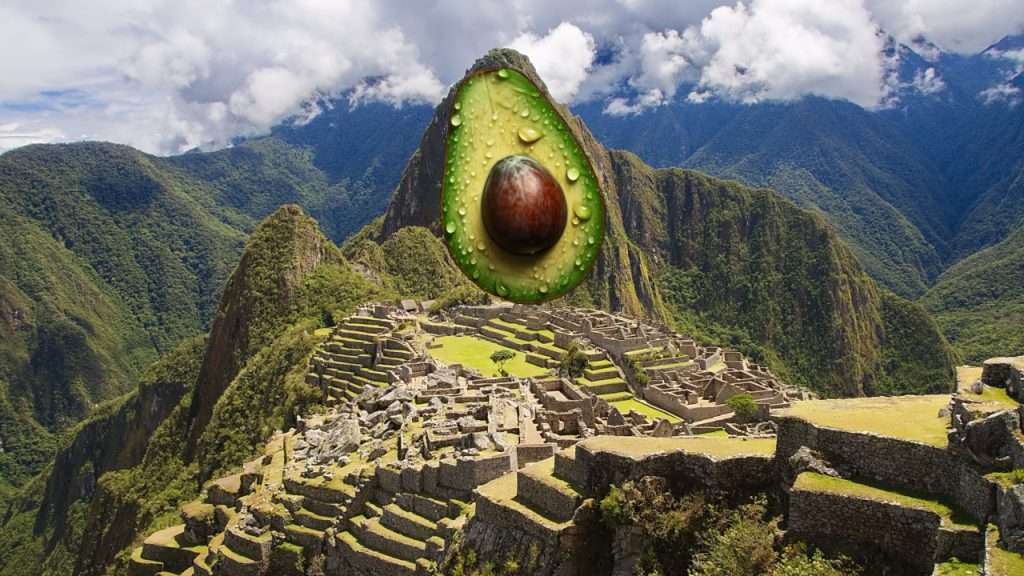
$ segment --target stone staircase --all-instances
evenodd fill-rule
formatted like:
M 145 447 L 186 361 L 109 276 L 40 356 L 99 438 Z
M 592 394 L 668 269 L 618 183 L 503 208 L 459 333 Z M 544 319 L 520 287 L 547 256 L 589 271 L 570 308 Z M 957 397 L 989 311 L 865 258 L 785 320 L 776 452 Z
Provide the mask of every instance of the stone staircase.
M 516 472 L 501 477 L 480 487 L 476 503 L 476 518 L 497 527 L 519 528 L 546 541 L 552 541 L 572 525 L 575 512 L 585 499 L 574 483 L 577 479 L 574 446 L 559 452 L 553 457 L 526 466 Z
M 321 387 L 325 392 L 328 405 L 351 401 L 368 386 L 384 387 L 389 381 L 388 371 L 412 359 L 415 354 L 407 344 L 391 335 L 396 326 L 392 320 L 357 315 L 348 317 L 333 330 L 329 339 L 316 351 L 307 368 L 306 383 Z
M 462 513 L 467 508 L 463 502 L 455 499 L 447 500 L 415 492 L 390 492 L 381 488 L 377 493 L 376 502 L 366 501 L 363 506 L 363 513 L 351 518 L 347 529 L 338 533 L 335 539 L 350 563 L 371 573 L 401 575 L 428 574 L 433 563 L 441 559 L 447 544 L 466 520 Z
M 181 574 L 193 569 L 194 560 L 208 551 L 207 546 L 199 543 L 186 532 L 184 524 L 179 524 L 159 531 L 151 535 L 144 541 L 143 545 L 134 549 L 129 561 L 129 573 L 133 576 L 154 576 L 164 573 Z

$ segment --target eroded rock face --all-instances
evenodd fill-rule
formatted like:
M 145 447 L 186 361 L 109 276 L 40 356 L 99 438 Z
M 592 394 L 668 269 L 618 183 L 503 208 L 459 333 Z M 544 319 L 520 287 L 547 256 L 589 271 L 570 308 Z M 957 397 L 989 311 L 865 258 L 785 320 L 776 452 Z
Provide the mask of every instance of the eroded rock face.
M 1005 547 L 1015 552 L 1024 553 L 1024 485 L 1019 484 L 1012 487 L 1001 486 L 998 488 L 997 505 L 998 514 L 997 519 L 1001 541 Z
M 805 446 L 801 446 L 788 460 L 792 480 L 795 479 L 801 472 L 810 471 L 829 476 L 837 477 L 839 474 L 828 462 L 824 455 Z

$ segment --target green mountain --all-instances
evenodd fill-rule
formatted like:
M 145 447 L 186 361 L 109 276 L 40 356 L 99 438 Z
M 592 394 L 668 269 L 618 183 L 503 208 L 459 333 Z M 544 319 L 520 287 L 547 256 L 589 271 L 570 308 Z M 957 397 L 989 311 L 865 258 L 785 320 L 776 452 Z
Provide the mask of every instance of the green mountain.
M 0 499 L 39 471 L 53 453 L 59 435 L 105 402 L 131 390 L 146 366 L 181 342 L 206 330 L 215 316 L 218 299 L 245 239 L 259 221 L 287 202 L 299 203 L 322 220 L 334 238 L 345 238 L 375 217 L 358 194 L 348 194 L 348 179 L 334 177 L 317 167 L 315 153 L 283 139 L 294 136 L 284 131 L 282 137 L 271 136 L 208 154 L 192 153 L 170 158 L 154 157 L 124 146 L 101 143 L 26 146 L 0 156 L 0 442 Z
M 1024 323 L 1024 228 L 1018 228 L 1009 238 L 969 256 L 947 270 L 923 298 L 922 303 L 958 348 L 967 360 L 977 362 L 993 356 L 995 350 L 1007 354 L 1018 354 L 1024 350 L 1024 333 L 1020 328 Z
M 602 255 L 589 279 L 569 300 L 669 321 L 703 339 L 737 347 L 766 362 L 790 379 L 832 396 L 908 391 L 919 392 L 948 390 L 952 382 L 953 354 L 933 324 L 915 304 L 885 294 L 867 275 L 855 257 L 820 216 L 802 209 L 770 190 L 750 188 L 682 169 L 652 169 L 631 153 L 606 150 L 579 119 L 562 106 L 561 112 L 594 165 L 608 200 L 608 227 Z M 406 226 L 425 226 L 439 234 L 439 187 L 451 94 L 440 106 L 409 163 L 381 224 L 378 239 L 386 242 Z M 544 86 L 527 60 L 514 51 L 493 51 L 473 68 L 506 64 L 528 72 L 539 86 Z M 899 331 L 888 321 L 897 316 L 916 320 Z
M 228 282 L 208 337 L 189 338 L 150 367 L 131 392 L 102 408 L 67 436 L 51 465 L 9 504 L 0 531 L 0 574 L 26 574 L 26 567 L 39 567 L 35 574 L 100 574 L 111 564 L 123 566 L 126 559 L 121 552 L 140 534 L 175 515 L 176 506 L 197 495 L 204 481 L 235 467 L 252 456 L 274 430 L 294 424 L 296 414 L 309 412 L 320 397 L 303 379 L 307 359 L 322 338 L 315 333 L 325 318 L 350 313 L 357 303 L 395 296 L 355 273 L 335 245 L 323 236 L 315 222 L 296 206 L 284 206 L 253 231 L 240 262 Z

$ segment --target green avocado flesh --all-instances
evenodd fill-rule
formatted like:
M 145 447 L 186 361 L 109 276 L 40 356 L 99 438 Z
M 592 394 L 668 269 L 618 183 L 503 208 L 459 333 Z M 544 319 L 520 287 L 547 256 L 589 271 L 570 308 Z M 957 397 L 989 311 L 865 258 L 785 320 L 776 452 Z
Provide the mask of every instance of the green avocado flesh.
M 561 296 L 581 282 L 597 258 L 604 232 L 605 212 L 601 190 L 589 160 L 560 115 L 537 87 L 520 72 L 508 68 L 477 73 L 463 80 L 458 88 L 450 115 L 444 180 L 442 187 L 442 225 L 450 253 L 463 272 L 485 291 L 514 302 L 535 303 Z M 537 161 L 553 175 L 564 193 L 567 209 L 565 230 L 553 247 L 539 254 L 527 256 L 513 254 L 504 250 L 490 238 L 483 222 L 481 198 L 488 175 L 498 160 L 513 155 L 526 155 Z

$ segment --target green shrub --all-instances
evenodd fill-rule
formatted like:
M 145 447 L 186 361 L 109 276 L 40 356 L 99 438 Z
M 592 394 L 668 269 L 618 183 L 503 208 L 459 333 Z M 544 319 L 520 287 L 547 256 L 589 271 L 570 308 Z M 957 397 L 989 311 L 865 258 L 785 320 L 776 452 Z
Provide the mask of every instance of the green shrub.
M 564 377 L 573 378 L 581 377 L 584 373 L 588 364 L 588 360 L 585 353 L 580 348 L 577 342 L 573 342 L 568 350 L 562 356 L 558 370 L 559 375 Z
M 758 407 L 752 396 L 747 393 L 742 393 L 729 398 L 726 403 L 735 413 L 737 419 L 741 422 L 749 422 L 755 419 L 758 413 Z
M 819 549 L 810 554 L 803 543 L 786 547 L 779 561 L 771 571 L 769 576 L 853 576 L 860 573 L 860 569 L 848 559 L 841 556 L 834 559 L 826 558 Z

